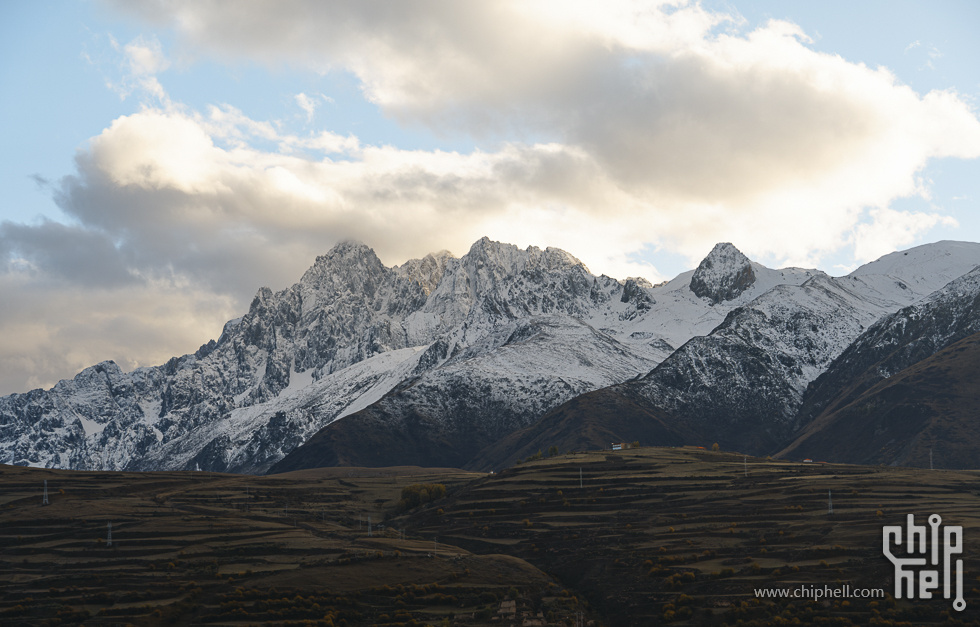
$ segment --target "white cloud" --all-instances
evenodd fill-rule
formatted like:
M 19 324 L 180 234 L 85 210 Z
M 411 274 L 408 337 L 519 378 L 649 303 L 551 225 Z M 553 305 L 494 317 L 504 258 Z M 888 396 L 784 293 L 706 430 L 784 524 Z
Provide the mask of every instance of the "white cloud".
M 307 121 L 309 124 L 313 120 L 318 103 L 315 99 L 308 96 L 304 93 L 299 93 L 294 96 L 298 106 L 306 113 Z
M 921 98 L 884 68 L 874 69 L 808 48 L 809 37 L 795 24 L 776 20 L 745 34 L 736 17 L 686 2 L 550 2 L 436 3 L 420 0 L 397 3 L 341 2 L 325 5 L 309 0 L 256 5 L 237 11 L 233 29 L 223 15 L 227 4 L 182 2 L 129 8 L 149 19 L 174 26 L 189 46 L 227 57 L 304 65 L 314 70 L 347 69 L 360 78 L 366 96 L 396 120 L 427 125 L 437 132 L 522 138 L 527 132 L 585 156 L 608 187 L 624 193 L 649 225 L 648 240 L 689 255 L 700 254 L 711 242 L 745 232 L 744 240 L 757 255 L 815 258 L 842 246 L 865 209 L 886 206 L 895 198 L 921 193 L 914 179 L 929 158 L 947 156 L 974 158 L 980 154 L 980 125 L 970 107 L 952 93 L 934 92 Z M 578 210 L 598 216 L 609 208 L 592 189 L 590 203 L 573 202 Z
M 886 208 L 878 208 L 870 211 L 870 221 L 859 224 L 854 231 L 855 259 L 862 263 L 872 261 L 899 248 L 913 244 L 920 234 L 940 224 L 947 226 L 957 226 L 956 220 L 951 217 L 920 212 L 901 212 Z
M 445 248 L 461 254 L 481 235 L 518 244 L 563 247 L 600 273 L 663 279 L 633 254 L 653 246 L 686 256 L 694 263 L 718 241 L 733 241 L 749 255 L 809 265 L 849 246 L 859 262 L 908 243 L 951 219 L 940 214 L 891 210 L 894 199 L 930 194 L 920 175 L 930 158 L 980 156 L 980 121 L 955 92 L 915 93 L 883 68 L 873 69 L 810 49 L 807 35 L 792 23 L 773 21 L 746 34 L 737 19 L 681 1 L 655 3 L 527 2 L 459 3 L 292 0 L 278 3 L 119 3 L 120 9 L 176 29 L 185 48 L 230 59 L 354 73 L 368 99 L 397 121 L 430 127 L 434 133 L 492 137 L 494 147 L 465 154 L 362 144 L 356 137 L 320 129 L 306 135 L 289 134 L 273 122 L 253 119 L 229 103 L 197 111 L 169 101 L 156 77 L 169 66 L 157 39 L 139 38 L 119 48 L 126 60 L 127 87 L 150 95 L 152 104 L 115 120 L 77 156 L 78 174 L 60 181 L 58 203 L 77 223 L 76 230 L 21 226 L 0 231 L 0 248 L 21 260 L 2 275 L 14 300 L 32 289 L 62 307 L 61 290 L 108 289 L 111 298 L 80 297 L 70 305 L 107 320 L 128 289 L 146 300 L 129 322 L 157 330 L 173 312 L 153 312 L 152 293 L 186 305 L 196 328 L 243 309 L 260 284 L 281 288 L 296 280 L 313 259 L 343 237 L 361 238 L 389 264 Z M 161 339 L 132 344 L 141 361 L 186 350 Z M 0 317 L 0 337 L 34 324 L 24 310 L 9 310 Z M 31 375 L 46 381 L 95 356 L 95 349 L 56 368 L 47 360 Z M 319 97 L 300 92 L 293 101 L 313 122 Z M 224 303 L 219 314 L 202 308 L 207 293 Z M 36 329 L 20 335 L 55 346 Z M 65 328 L 55 318 L 40 317 L 52 329 Z M 0 354 L 30 354 L 29 349 L 0 349 Z
M 156 75 L 169 69 L 170 63 L 164 54 L 160 42 L 154 38 L 149 39 L 139 36 L 122 47 L 111 35 L 107 38 L 111 46 L 117 53 L 121 53 L 122 59 L 120 64 L 121 76 L 115 79 L 106 79 L 107 86 L 124 100 L 135 92 L 148 96 L 155 102 L 165 103 L 167 96 Z
M 170 64 L 163 52 L 159 41 L 155 39 L 146 40 L 142 37 L 138 37 L 124 46 L 123 50 L 128 64 L 130 73 L 135 76 L 155 75 L 167 69 Z

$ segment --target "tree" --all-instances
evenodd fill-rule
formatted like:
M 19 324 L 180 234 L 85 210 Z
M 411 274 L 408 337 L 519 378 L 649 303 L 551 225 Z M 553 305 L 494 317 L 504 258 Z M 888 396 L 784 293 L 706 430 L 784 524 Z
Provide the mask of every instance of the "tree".
M 711 448 L 712 451 L 716 452 L 720 450 L 720 447 L 718 443 L 717 442 L 713 444 Z

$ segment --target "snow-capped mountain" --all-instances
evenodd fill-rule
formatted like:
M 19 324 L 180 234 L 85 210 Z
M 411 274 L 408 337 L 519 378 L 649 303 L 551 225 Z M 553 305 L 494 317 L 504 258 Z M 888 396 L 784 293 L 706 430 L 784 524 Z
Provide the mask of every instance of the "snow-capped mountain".
M 226 324 L 220 338 L 161 366 L 124 373 L 112 361 L 93 366 L 51 388 L 0 398 L 0 462 L 75 469 L 207 469 L 262 473 L 319 432 L 328 449 L 296 451 L 335 463 L 414 463 L 463 465 L 479 451 L 579 395 L 642 377 L 628 386 L 661 410 L 686 421 L 698 404 L 715 412 L 735 411 L 729 421 L 743 429 L 753 412 L 766 410 L 781 430 L 786 408 L 799 403 L 803 388 L 866 327 L 881 316 L 911 304 L 980 263 L 980 245 L 945 242 L 891 255 L 837 280 L 818 271 L 793 268 L 773 270 L 749 260 L 730 244 L 719 244 L 696 269 L 655 288 L 641 278 L 621 280 L 592 275 L 580 261 L 560 249 L 519 248 L 483 238 L 459 259 L 444 251 L 389 268 L 365 245 L 346 241 L 319 258 L 297 284 L 279 292 L 260 289 L 246 314 Z M 750 399 L 738 386 L 764 386 Z M 726 400 L 704 391 L 711 387 L 730 391 Z
M 973 468 L 976 464 L 975 398 L 976 394 L 974 356 L 980 331 L 980 267 L 953 281 L 925 299 L 880 320 L 859 337 L 808 388 L 796 422 L 798 437 L 782 454 L 816 456 L 829 461 L 929 465 L 927 449 L 935 447 L 942 467 Z M 955 415 L 961 415 L 960 423 L 950 422 Z M 960 386 L 968 393 L 957 396 Z
M 440 374 L 414 386 L 419 391 L 443 381 L 494 379 L 493 391 L 522 413 L 545 410 L 577 394 L 644 373 L 687 339 L 716 325 L 739 299 L 717 307 L 691 293 L 684 277 L 656 290 L 640 278 L 620 281 L 591 274 L 579 260 L 558 249 L 520 248 L 481 239 L 459 260 L 444 251 L 388 269 L 365 245 L 346 241 L 319 258 L 297 284 L 279 292 L 260 288 L 246 314 L 226 324 L 221 337 L 202 346 L 196 353 L 175 358 L 161 366 L 124 373 L 112 361 L 93 366 L 51 388 L 0 398 L 0 460 L 6 463 L 77 469 L 132 469 L 197 468 L 262 472 L 331 421 L 366 408 L 397 386 L 436 368 Z M 545 332 L 554 363 L 547 367 L 540 352 L 531 359 L 512 357 L 522 332 L 527 338 Z M 741 296 L 743 301 L 777 280 L 803 281 L 809 272 L 791 270 L 785 277 L 771 271 Z M 569 371 L 565 355 L 578 354 L 579 365 Z M 505 388 L 510 380 L 516 395 Z
M 480 455 L 479 464 L 512 462 L 541 448 L 543 435 L 552 428 L 574 434 L 569 440 L 551 443 L 562 448 L 594 447 L 601 442 L 587 441 L 568 424 L 618 423 L 617 439 L 634 441 L 655 422 L 668 432 L 663 440 L 703 445 L 718 442 L 723 448 L 757 454 L 775 453 L 790 437 L 808 385 L 876 320 L 922 298 L 977 265 L 980 245 L 942 242 L 888 255 L 838 279 L 819 273 L 800 285 L 782 285 L 733 310 L 710 334 L 692 338 L 644 377 L 585 395 L 552 411 L 522 437 L 519 433 Z M 744 262 L 729 254 L 724 255 L 735 262 L 727 273 L 714 272 L 723 293 L 735 284 L 730 278 L 744 275 Z M 968 292 L 955 286 L 969 282 L 973 271 L 929 299 L 947 302 Z M 951 334 L 958 324 L 932 310 L 920 318 Z M 636 414 L 635 421 L 624 420 L 623 412 Z M 928 348 L 934 352 L 944 344 L 936 342 Z

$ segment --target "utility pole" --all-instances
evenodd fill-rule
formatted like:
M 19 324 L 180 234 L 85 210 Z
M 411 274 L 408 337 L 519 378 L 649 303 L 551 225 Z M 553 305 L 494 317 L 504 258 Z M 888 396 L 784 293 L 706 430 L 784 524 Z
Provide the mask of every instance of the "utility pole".
M 107 522 L 107 537 L 106 546 L 111 548 L 112 544 L 112 527 L 111 522 Z
M 44 506 L 49 505 L 48 490 L 47 484 L 47 480 L 45 478 L 44 483 L 44 487 L 42 505 Z
M 933 462 L 933 450 L 934 449 L 930 448 L 930 470 L 932 470 L 934 469 Z
M 370 514 L 368 517 L 368 533 L 369 537 L 373 537 L 372 528 L 372 520 Z
M 828 490 L 828 514 L 833 514 L 832 494 L 830 490 Z
M 580 466 L 580 489 L 584 488 L 583 487 L 583 480 L 582 469 Z
M 747 456 L 746 454 L 743 458 L 744 475 L 747 479 Z

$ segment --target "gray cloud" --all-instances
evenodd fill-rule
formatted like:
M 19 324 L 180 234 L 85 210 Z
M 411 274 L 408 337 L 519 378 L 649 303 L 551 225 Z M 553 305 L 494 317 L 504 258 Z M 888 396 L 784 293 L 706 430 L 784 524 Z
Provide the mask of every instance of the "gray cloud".
M 482 235 L 519 244 L 564 247 L 600 273 L 663 279 L 631 255 L 653 245 L 695 260 L 718 241 L 734 241 L 750 255 L 802 264 L 849 245 L 864 257 L 905 244 L 945 219 L 940 215 L 889 210 L 894 198 L 927 193 L 917 175 L 930 158 L 980 156 L 980 124 L 970 107 L 949 91 L 917 95 L 889 74 L 812 51 L 798 28 L 778 21 L 743 34 L 729 17 L 690 4 L 574 3 L 295 0 L 273 3 L 164 1 L 107 3 L 154 26 L 173 28 L 181 41 L 180 55 L 355 73 L 366 96 L 393 119 L 439 133 L 494 137 L 495 150 L 460 154 L 361 145 L 357 138 L 324 134 L 315 138 L 289 136 L 267 120 L 251 120 L 228 104 L 201 112 L 170 102 L 155 74 L 170 63 L 155 37 L 120 47 L 134 79 L 124 85 L 156 104 L 115 120 L 76 157 L 76 173 L 53 183 L 36 177 L 74 224 L 0 225 L 0 355 L 0 393 L 45 384 L 109 356 L 129 368 L 193 350 L 245 309 L 258 286 L 286 287 L 337 240 L 352 237 L 367 242 L 391 265 L 441 248 L 461 252 Z
M 105 234 L 78 226 L 69 226 L 56 222 L 47 220 L 33 227 L 4 221 L 0 226 L 0 252 L 9 272 L 19 265 L 32 274 L 43 275 L 73 283 L 103 287 L 118 287 L 130 285 L 137 280 L 128 272 L 119 250 Z

